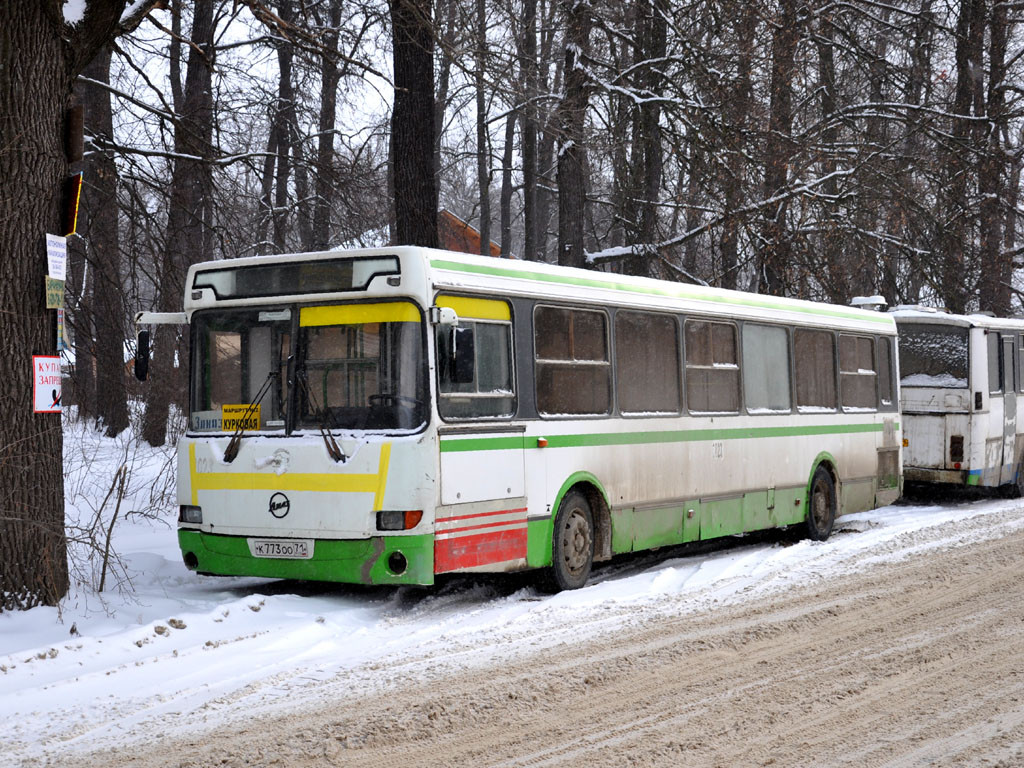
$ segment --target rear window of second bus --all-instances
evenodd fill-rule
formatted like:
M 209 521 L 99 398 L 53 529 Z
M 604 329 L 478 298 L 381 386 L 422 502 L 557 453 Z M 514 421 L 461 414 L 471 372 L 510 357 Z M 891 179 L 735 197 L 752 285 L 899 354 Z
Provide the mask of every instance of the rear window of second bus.
M 968 327 L 925 324 L 901 324 L 898 327 L 900 378 L 902 386 L 949 388 L 966 388 L 968 384 Z

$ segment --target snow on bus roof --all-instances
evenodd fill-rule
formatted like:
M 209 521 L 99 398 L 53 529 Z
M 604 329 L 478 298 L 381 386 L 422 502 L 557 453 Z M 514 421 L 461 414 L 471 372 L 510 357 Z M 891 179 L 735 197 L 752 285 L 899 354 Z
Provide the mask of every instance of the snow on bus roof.
M 468 254 L 429 250 L 428 257 L 434 270 L 468 273 L 485 277 L 526 280 L 536 286 L 547 285 L 553 288 L 561 285 L 593 290 L 623 291 L 656 299 L 687 300 L 716 304 L 733 308 L 743 307 L 753 312 L 767 309 L 829 318 L 838 323 L 842 321 L 870 324 L 874 329 L 880 326 L 892 328 L 893 322 L 889 314 L 862 308 L 683 283 L 535 262 L 498 260 Z
M 899 322 L 912 321 L 916 323 L 924 323 L 950 325 L 966 327 L 995 328 L 1018 330 L 1024 330 L 1024 318 L 1003 318 L 984 313 L 958 314 L 948 312 L 942 309 L 917 305 L 901 305 L 890 309 L 889 313 Z

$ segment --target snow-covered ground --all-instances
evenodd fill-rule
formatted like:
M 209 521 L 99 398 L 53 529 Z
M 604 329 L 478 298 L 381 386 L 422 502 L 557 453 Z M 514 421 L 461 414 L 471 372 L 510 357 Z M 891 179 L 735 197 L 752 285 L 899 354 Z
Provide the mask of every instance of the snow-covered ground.
M 65 763 L 70 755 L 167 733 L 215 726 L 252 713 L 307 704 L 322 696 L 354 696 L 411 677 L 437 677 L 456 666 L 485 664 L 670 615 L 684 615 L 713 605 L 755 599 L 796 585 L 830 578 L 915 554 L 999 537 L 1024 525 L 1024 505 L 1018 501 L 990 500 L 892 506 L 842 519 L 828 542 L 799 541 L 777 534 L 736 538 L 710 546 L 666 549 L 599 565 L 587 588 L 551 596 L 538 591 L 527 576 L 450 578 L 432 588 L 376 588 L 197 576 L 184 569 L 175 540 L 171 450 L 153 451 L 128 438 L 110 441 L 71 425 L 66 435 L 68 514 L 73 532 L 102 548 L 118 493 L 103 503 L 119 466 L 129 466 L 125 496 L 112 530 L 112 560 L 103 593 L 97 593 L 100 575 L 96 559 L 86 560 L 83 544 L 73 545 L 76 586 L 60 607 L 0 614 L 0 764 Z

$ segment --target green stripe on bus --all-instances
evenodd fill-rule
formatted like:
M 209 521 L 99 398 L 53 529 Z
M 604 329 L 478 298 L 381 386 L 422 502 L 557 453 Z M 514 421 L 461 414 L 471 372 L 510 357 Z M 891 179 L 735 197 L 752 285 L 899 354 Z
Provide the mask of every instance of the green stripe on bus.
M 719 295 L 703 295 L 681 288 L 659 288 L 624 284 L 608 279 L 578 277 L 574 276 L 515 270 L 484 265 L 468 264 L 440 259 L 433 259 L 429 262 L 433 268 L 468 273 L 533 280 L 543 282 L 617 290 L 626 292 L 670 297 L 757 308 L 768 308 L 813 315 L 871 322 L 894 327 L 895 322 L 890 316 L 883 313 L 849 310 L 838 307 L 830 308 L 783 304 L 762 298 L 757 293 L 739 297 Z
M 849 424 L 716 429 L 700 429 L 654 432 L 637 432 L 554 435 L 546 435 L 547 448 L 585 447 L 650 444 L 786 437 L 883 432 L 884 424 L 866 424 Z M 455 452 L 505 450 L 536 447 L 535 438 L 518 437 L 446 439 L 440 443 L 440 452 Z
M 525 438 L 521 436 L 514 437 L 486 438 L 453 439 L 441 439 L 441 452 L 459 452 L 483 450 L 506 450 L 521 449 L 525 447 Z

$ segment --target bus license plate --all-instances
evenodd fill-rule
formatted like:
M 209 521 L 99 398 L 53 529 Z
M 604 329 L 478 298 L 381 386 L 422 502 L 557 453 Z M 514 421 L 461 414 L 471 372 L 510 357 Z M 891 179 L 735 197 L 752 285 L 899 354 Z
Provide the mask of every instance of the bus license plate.
M 260 558 L 295 559 L 311 559 L 313 555 L 313 540 L 299 539 L 248 539 L 248 543 L 251 554 L 255 557 Z

